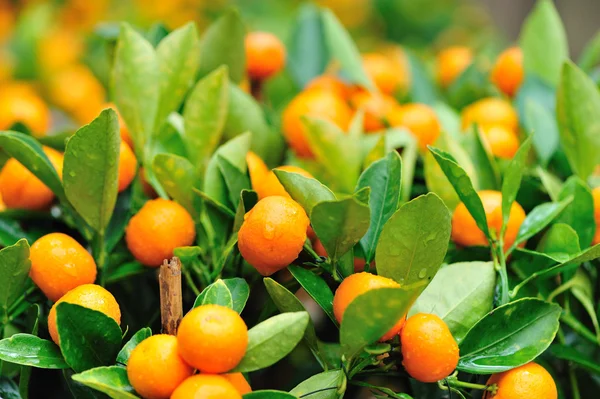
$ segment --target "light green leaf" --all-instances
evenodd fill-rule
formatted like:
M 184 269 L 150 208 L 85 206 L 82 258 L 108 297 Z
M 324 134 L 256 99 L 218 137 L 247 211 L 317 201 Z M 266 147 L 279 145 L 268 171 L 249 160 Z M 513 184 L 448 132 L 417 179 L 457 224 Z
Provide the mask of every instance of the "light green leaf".
M 69 367 L 62 355 L 59 347 L 51 341 L 42 339 L 34 335 L 28 334 L 15 334 L 8 338 L 0 340 L 0 360 L 12 363 L 39 368 L 56 369 L 64 369 Z
M 502 186 L 502 212 L 503 222 L 500 236 L 503 236 L 508 222 L 512 207 L 520 187 L 525 165 L 532 141 L 530 137 L 525 140 L 516 153 L 505 171 Z
M 6 247 L 0 250 L 0 324 L 4 325 L 8 323 L 9 309 L 12 304 L 20 297 L 24 294 L 25 286 L 28 280 L 31 263 L 29 258 L 30 252 L 28 243 L 26 239 L 20 239 L 16 244 Z
M 72 379 L 84 385 L 106 394 L 113 399 L 135 399 L 139 398 L 136 394 L 128 379 L 126 368 L 115 366 L 109 367 L 100 367 L 88 370 L 82 373 L 73 375 Z
M 179 203 L 192 215 L 197 215 L 197 211 L 194 205 L 194 196 L 192 188 L 196 186 L 196 181 L 194 171 L 194 167 L 186 158 L 171 154 L 157 154 L 152 163 L 152 167 L 156 177 L 169 196 Z
M 152 331 L 148 326 L 137 331 L 131 338 L 123 347 L 120 351 L 117 356 L 117 363 L 127 365 L 131 353 L 137 345 L 147 338 L 152 337 Z
M 309 178 L 296 173 L 284 171 L 285 170 L 274 169 L 273 171 L 285 189 L 295 201 L 299 203 L 304 209 L 309 216 L 316 205 L 324 201 L 334 201 L 336 198 L 332 191 L 327 187 L 314 178 Z
M 232 295 L 227 286 L 222 279 L 218 279 L 218 280 L 204 289 L 196 299 L 193 308 L 203 305 L 210 304 L 214 304 L 224 306 L 233 309 L 233 300 Z
M 330 370 L 312 376 L 299 384 L 289 392 L 297 397 L 305 397 L 311 399 L 337 399 L 338 396 L 337 391 L 338 386 L 341 381 L 343 373 L 342 370 Z

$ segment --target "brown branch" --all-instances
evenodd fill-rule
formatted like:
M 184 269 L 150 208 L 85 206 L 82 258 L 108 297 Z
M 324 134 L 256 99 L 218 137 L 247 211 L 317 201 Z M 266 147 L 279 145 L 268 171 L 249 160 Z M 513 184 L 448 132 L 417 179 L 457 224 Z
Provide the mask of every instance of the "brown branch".
M 183 314 L 182 300 L 181 263 L 178 257 L 173 257 L 169 262 L 165 259 L 160 268 L 159 277 L 161 312 L 162 332 L 166 334 L 175 335 Z

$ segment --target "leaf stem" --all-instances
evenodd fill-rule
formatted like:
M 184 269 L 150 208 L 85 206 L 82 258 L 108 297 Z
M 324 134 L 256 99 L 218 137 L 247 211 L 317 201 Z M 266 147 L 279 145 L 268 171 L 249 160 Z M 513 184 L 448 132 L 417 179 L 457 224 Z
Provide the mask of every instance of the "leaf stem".
M 501 293 L 500 306 L 510 302 L 509 284 L 508 279 L 506 262 L 506 258 L 503 251 L 503 238 L 497 239 L 499 240 L 494 239 L 490 242 L 492 250 L 492 258 L 495 270 L 497 271 L 500 277 L 501 283 Z
M 447 386 L 447 388 L 452 388 L 450 387 L 459 388 L 474 389 L 478 390 L 489 391 L 494 387 L 481 384 L 470 383 L 461 381 L 454 377 L 455 378 L 447 378 L 444 380 L 440 381 L 440 387 L 444 386 L 444 382 Z
M 588 341 L 597 345 L 599 344 L 598 340 L 595 334 L 586 327 L 570 313 L 562 313 L 560 319 L 564 323 L 567 325 L 577 333 Z
M 8 321 L 12 320 L 15 317 L 11 317 L 13 312 L 27 299 L 27 297 L 35 291 L 36 287 L 35 285 L 30 285 L 26 290 L 20 297 L 19 299 L 18 299 L 8 308 L 7 313 L 8 317 Z

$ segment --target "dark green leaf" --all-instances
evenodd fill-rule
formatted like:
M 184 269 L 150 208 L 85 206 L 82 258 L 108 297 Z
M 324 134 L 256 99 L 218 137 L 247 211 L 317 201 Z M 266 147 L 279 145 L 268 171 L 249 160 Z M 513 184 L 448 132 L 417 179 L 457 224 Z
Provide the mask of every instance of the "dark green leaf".
M 296 280 L 324 311 L 327 314 L 334 324 L 338 324 L 334 315 L 333 308 L 333 298 L 334 296 L 326 282 L 320 277 L 310 271 L 295 265 L 289 265 L 288 269 Z
M 342 370 L 330 370 L 315 375 L 302 382 L 289 392 L 297 397 L 313 399 L 337 399 L 338 395 L 337 390 L 342 378 L 343 373 Z
M 39 368 L 56 369 L 62 369 L 70 367 L 65 361 L 58 346 L 51 341 L 42 339 L 34 335 L 28 334 L 16 334 L 7 339 L 0 340 L 0 360 L 22 365 Z
M 258 195 L 255 191 L 243 189 L 240 193 L 240 201 L 236 212 L 234 224 L 234 232 L 238 232 L 241 227 L 243 223 L 245 214 L 251 210 L 258 201 Z
M 296 173 L 283 171 L 283 170 L 274 169 L 275 174 L 285 189 L 295 201 L 299 203 L 304 209 L 308 215 L 310 215 L 315 205 L 324 201 L 332 201 L 337 199 L 331 190 L 314 178 L 309 178 Z
M 240 191 L 251 189 L 251 185 L 247 173 L 244 173 L 222 156 L 218 156 L 217 163 L 220 171 L 225 181 L 229 194 L 229 198 L 234 208 L 239 207 L 240 197 Z
M 148 326 L 137 331 L 131 338 L 123 347 L 120 351 L 117 356 L 116 362 L 123 365 L 127 365 L 131 353 L 136 346 L 144 340 L 152 335 L 152 331 Z
M 243 399 L 296 399 L 297 397 L 288 393 L 282 391 L 270 390 L 259 390 L 261 391 L 256 391 L 243 395 Z
M 560 191 L 558 199 L 563 201 L 569 198 L 574 198 L 571 202 L 556 219 L 556 223 L 565 223 L 571 226 L 578 234 L 581 248 L 585 248 L 589 246 L 592 241 L 596 227 L 594 219 L 594 200 L 590 190 L 587 184 L 576 176 L 571 176 L 565 183 Z
M 0 377 L 0 398 L 5 399 L 21 399 L 20 392 L 19 394 L 19 389 L 15 383 L 10 379 L 4 377 Z
M 447 96 L 450 104 L 456 108 L 460 109 L 476 101 L 489 95 L 491 92 L 489 81 L 489 73 L 483 66 L 475 62 L 469 65 L 447 88 Z
M 556 223 L 549 228 L 540 241 L 536 248 L 536 251 L 546 254 L 559 261 L 566 261 L 570 259 L 574 256 L 580 253 L 581 249 L 579 242 L 579 238 L 575 230 L 567 224 L 561 223 Z
M 232 295 L 227 286 L 222 279 L 220 279 L 215 282 L 204 289 L 196 299 L 193 308 L 203 305 L 210 304 L 214 304 L 224 306 L 233 309 L 233 300 Z
M 169 196 L 179 203 L 192 215 L 197 215 L 197 211 L 194 205 L 194 196 L 192 188 L 196 186 L 194 167 L 187 159 L 173 154 L 157 154 L 152 163 L 152 167 L 156 177 Z
M 578 366 L 583 368 L 588 371 L 596 374 L 600 374 L 600 366 L 596 360 L 586 354 L 582 353 L 576 349 L 570 346 L 564 345 L 554 344 L 549 347 L 549 353 L 553 355 L 554 357 L 571 362 Z
M 512 207 L 520 187 L 524 169 L 527 158 L 532 142 L 531 138 L 527 138 L 520 147 L 509 164 L 509 165 L 505 171 L 502 186 L 502 213 L 503 219 L 501 236 L 502 236 L 507 226 Z
M 8 311 L 10 307 L 20 296 L 24 295 L 25 286 L 28 280 L 31 263 L 29 259 L 30 252 L 28 243 L 26 239 L 22 239 L 13 245 L 4 248 L 0 250 L 0 325 L 5 325 L 8 321 Z
M 137 261 L 131 261 L 117 266 L 114 268 L 111 267 L 108 274 L 106 278 L 106 283 L 111 284 L 129 277 L 135 275 L 141 274 L 149 271 L 150 269 Z
M 112 399 L 135 399 L 139 398 L 136 394 L 127 377 L 127 371 L 124 367 L 113 366 L 109 367 L 100 367 L 88 370 L 79 374 L 72 375 L 72 379 L 78 382 L 96 390 L 105 393 Z
M 232 298 L 232 307 L 236 312 L 241 313 L 243 310 L 249 297 L 250 292 L 250 288 L 247 282 L 242 278 L 235 277 L 222 280 L 230 291 Z

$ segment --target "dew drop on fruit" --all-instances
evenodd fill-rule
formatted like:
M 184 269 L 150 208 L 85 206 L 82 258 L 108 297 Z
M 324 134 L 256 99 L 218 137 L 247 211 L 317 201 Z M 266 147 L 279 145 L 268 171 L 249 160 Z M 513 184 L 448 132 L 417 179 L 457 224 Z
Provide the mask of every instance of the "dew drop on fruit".
M 267 223 L 264 230 L 263 235 L 265 239 L 273 239 L 275 235 L 275 228 L 272 224 L 268 223 Z

